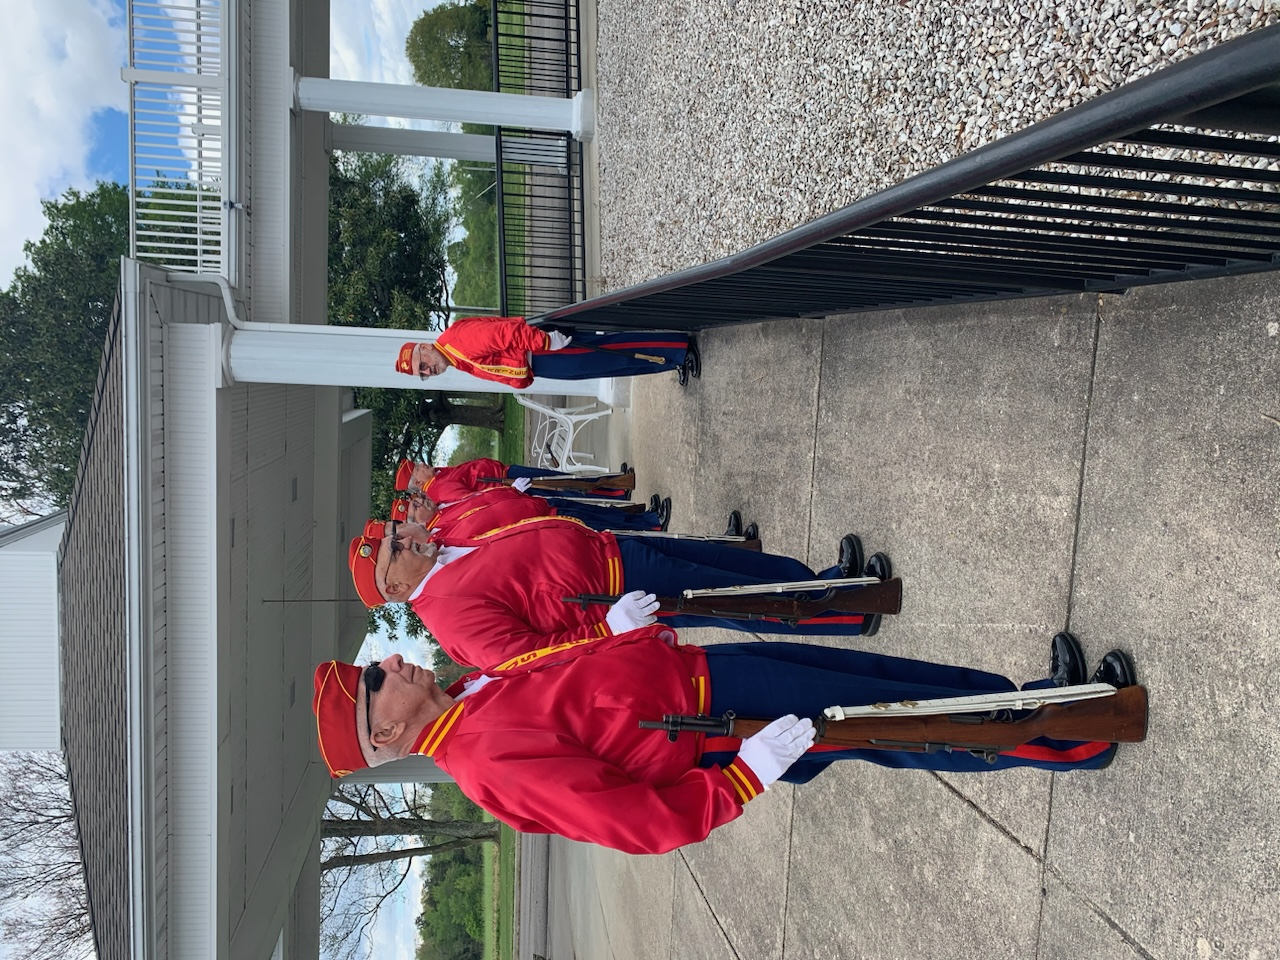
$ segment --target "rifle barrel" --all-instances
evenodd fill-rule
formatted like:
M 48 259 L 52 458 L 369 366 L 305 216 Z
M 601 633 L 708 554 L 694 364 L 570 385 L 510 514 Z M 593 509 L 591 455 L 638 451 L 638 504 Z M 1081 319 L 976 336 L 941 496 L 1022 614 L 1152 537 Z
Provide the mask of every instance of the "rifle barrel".
M 1148 714 L 1147 688 L 1137 685 L 1119 689 L 1114 696 L 1041 706 L 1019 720 L 1004 720 L 981 714 L 943 714 L 920 716 L 859 717 L 836 721 L 816 719 L 819 744 L 856 749 L 884 749 L 931 752 L 940 748 L 992 753 L 1013 749 L 1040 737 L 1086 742 L 1137 743 L 1146 738 Z M 732 736 L 746 738 L 766 727 L 772 720 L 736 717 L 732 722 Z M 670 718 L 662 729 L 674 730 Z

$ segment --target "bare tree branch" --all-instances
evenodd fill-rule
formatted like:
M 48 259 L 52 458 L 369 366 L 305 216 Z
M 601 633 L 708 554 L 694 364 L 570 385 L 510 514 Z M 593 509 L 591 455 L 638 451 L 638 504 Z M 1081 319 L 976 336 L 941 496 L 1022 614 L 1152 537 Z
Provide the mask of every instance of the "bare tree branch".
M 0 926 L 5 941 L 29 960 L 79 960 L 93 956 L 94 948 L 77 830 L 63 761 L 56 753 L 0 753 Z
M 439 821 L 406 817 L 381 819 L 370 821 L 325 818 L 322 822 L 322 836 L 336 838 L 439 835 L 462 839 L 497 839 L 499 825 L 495 822 L 457 821 Z
M 321 862 L 321 871 L 329 871 L 344 867 L 362 866 L 415 857 L 447 852 L 480 843 L 487 842 L 488 838 L 465 838 L 422 847 L 402 848 L 363 854 L 335 856 Z

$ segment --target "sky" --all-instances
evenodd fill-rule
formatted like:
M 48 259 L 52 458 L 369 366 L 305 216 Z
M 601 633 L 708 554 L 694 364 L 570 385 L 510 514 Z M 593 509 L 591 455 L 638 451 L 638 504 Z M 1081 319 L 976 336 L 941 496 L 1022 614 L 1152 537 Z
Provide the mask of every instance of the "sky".
M 397 896 L 384 903 L 377 916 L 371 930 L 371 948 L 368 955 L 379 960 L 409 960 L 413 957 L 416 944 L 416 929 L 414 923 L 419 912 L 424 864 L 420 859 L 415 862 L 414 870 L 397 892 Z M 430 667 L 420 642 L 412 640 L 388 641 L 384 630 L 376 634 L 369 635 L 355 659 L 356 663 L 363 664 L 399 653 L 408 661 Z
M 123 0 L 25 0 L 5 4 L 5 29 L 0 32 L 0 127 L 5 130 L 6 145 L 0 156 L 0 256 L 0 285 L 9 286 L 14 270 L 24 264 L 23 243 L 40 237 L 45 223 L 40 201 L 59 197 L 69 188 L 89 190 L 99 180 L 128 181 L 128 89 L 119 74 L 127 62 L 127 27 Z M 331 77 L 411 84 L 413 75 L 402 49 L 412 21 L 438 0 L 331 0 Z
M 0 33 L 0 126 L 5 130 L 5 147 L 0 154 L 0 244 L 0 285 L 8 286 L 16 269 L 24 264 L 23 242 L 38 239 L 46 225 L 40 201 L 60 197 L 69 187 L 90 191 L 99 179 L 128 183 L 128 90 L 119 73 L 127 61 L 127 27 L 123 0 L 20 0 L 5 4 L 5 28 Z M 402 48 L 412 21 L 438 0 L 331 0 L 331 77 L 395 83 L 414 82 Z M 413 880 L 402 900 L 384 911 L 374 931 L 374 956 L 387 960 L 412 957 L 420 881 Z M 412 647 L 398 651 L 420 661 L 421 653 Z M 14 956 L 0 939 L 0 960 Z M 397 652 L 383 641 L 381 654 Z

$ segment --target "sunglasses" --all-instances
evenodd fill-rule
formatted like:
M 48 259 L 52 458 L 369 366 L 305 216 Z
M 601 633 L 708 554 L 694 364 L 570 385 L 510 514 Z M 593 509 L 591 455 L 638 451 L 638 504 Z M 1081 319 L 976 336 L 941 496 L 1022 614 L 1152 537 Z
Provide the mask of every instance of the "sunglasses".
M 372 750 L 376 752 L 378 748 L 372 743 L 371 708 L 371 694 L 380 690 L 386 677 L 386 672 L 380 666 L 380 661 L 375 661 L 367 666 L 363 673 L 363 678 L 366 688 L 366 713 L 367 733 Z

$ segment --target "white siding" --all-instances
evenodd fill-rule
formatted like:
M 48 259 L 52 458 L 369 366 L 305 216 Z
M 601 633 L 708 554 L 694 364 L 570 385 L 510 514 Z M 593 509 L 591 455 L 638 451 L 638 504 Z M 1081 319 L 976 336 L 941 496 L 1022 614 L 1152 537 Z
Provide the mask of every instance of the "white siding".
M 61 750 L 60 692 L 57 566 L 56 551 L 61 532 L 60 526 L 43 552 L 33 552 L 35 539 L 50 540 L 38 534 L 0 550 L 0 584 L 4 585 L 3 615 L 0 619 L 0 750 Z
M 165 352 L 166 389 L 164 427 L 166 499 L 182 508 L 169 510 L 165 518 L 167 584 L 168 791 L 169 957 L 214 957 L 217 932 L 215 890 L 216 793 L 214 775 L 217 744 L 215 721 L 216 676 L 215 463 L 216 409 L 214 384 L 219 364 L 219 327 L 175 323 L 168 325 Z

